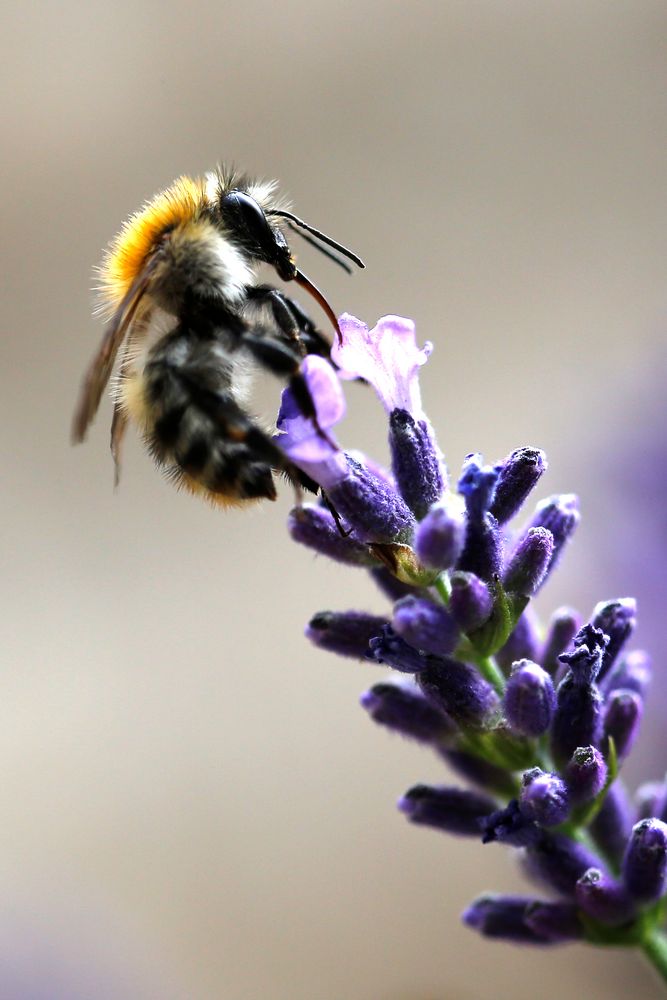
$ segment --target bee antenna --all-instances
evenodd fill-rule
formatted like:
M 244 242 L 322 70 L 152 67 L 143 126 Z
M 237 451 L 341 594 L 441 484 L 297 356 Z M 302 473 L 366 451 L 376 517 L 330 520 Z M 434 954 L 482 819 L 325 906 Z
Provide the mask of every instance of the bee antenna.
M 315 248 L 343 269 L 349 274 L 353 274 L 353 269 L 343 260 L 318 242 L 313 238 L 288 221 L 287 225 L 289 229 L 299 235 L 306 242 Z
M 320 231 L 306 223 L 302 220 L 290 212 L 283 210 L 276 210 L 270 213 L 270 214 L 287 219 L 296 226 L 307 231 L 318 239 L 339 252 L 352 261 L 361 268 L 365 267 L 364 262 L 355 254 L 350 250 Z

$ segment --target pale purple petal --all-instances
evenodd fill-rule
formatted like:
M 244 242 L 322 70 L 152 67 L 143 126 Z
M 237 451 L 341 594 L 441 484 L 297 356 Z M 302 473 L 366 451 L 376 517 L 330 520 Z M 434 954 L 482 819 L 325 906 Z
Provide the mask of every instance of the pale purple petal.
M 414 322 L 398 316 L 386 316 L 381 318 L 372 330 L 350 314 L 343 314 L 339 320 L 343 343 L 335 343 L 331 353 L 332 359 L 339 368 L 339 376 L 344 379 L 364 378 L 375 389 L 389 414 L 397 409 L 405 410 L 416 419 L 423 419 L 418 378 L 418 368 L 427 361 L 433 346 L 427 342 L 421 350 L 416 344 Z

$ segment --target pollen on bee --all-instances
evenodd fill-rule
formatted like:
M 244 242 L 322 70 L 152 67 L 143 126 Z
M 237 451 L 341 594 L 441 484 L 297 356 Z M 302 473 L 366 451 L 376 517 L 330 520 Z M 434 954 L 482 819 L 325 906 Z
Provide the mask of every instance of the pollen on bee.
M 124 297 L 142 268 L 150 251 L 165 231 L 196 217 L 206 203 L 205 186 L 203 180 L 182 176 L 166 189 L 149 200 L 140 211 L 130 216 L 109 246 L 98 272 L 98 285 L 102 303 L 102 310 L 114 309 Z

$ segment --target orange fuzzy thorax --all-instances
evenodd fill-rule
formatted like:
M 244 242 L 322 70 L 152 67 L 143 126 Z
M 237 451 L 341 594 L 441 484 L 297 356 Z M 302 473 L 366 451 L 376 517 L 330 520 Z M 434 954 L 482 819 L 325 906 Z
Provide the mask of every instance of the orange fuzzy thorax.
M 182 176 L 165 190 L 156 195 L 126 221 L 120 231 L 110 244 L 100 269 L 99 285 L 104 307 L 115 308 L 126 294 L 143 267 L 147 257 L 165 231 L 197 217 L 206 201 L 205 187 L 203 180 Z

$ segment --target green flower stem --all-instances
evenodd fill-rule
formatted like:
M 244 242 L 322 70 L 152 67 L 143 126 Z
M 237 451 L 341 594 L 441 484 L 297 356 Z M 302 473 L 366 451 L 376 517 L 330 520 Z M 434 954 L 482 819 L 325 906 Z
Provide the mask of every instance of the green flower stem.
M 667 937 L 659 928 L 655 927 L 647 934 L 642 942 L 641 947 L 644 954 L 665 983 L 667 983 Z
M 448 574 L 443 572 L 436 580 L 434 585 L 445 606 L 449 606 L 451 594 L 451 586 Z
M 504 693 L 506 684 L 506 680 L 495 659 L 492 655 L 483 657 L 475 657 L 475 663 L 483 677 L 490 683 L 501 697 Z

